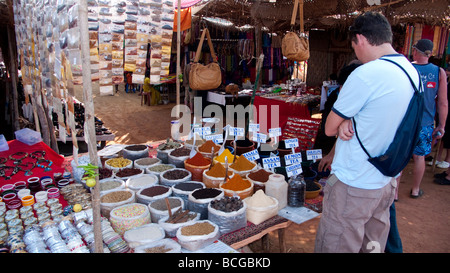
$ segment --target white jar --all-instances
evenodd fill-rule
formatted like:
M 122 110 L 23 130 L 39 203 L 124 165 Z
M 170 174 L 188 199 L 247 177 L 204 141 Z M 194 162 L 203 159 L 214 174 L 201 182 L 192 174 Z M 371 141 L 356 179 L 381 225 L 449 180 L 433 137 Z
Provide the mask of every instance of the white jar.
M 271 196 L 277 199 L 278 201 L 278 209 L 281 209 L 287 206 L 288 184 L 285 180 L 283 175 L 279 174 L 273 174 L 269 176 L 269 180 L 265 183 L 265 193 L 266 195 Z

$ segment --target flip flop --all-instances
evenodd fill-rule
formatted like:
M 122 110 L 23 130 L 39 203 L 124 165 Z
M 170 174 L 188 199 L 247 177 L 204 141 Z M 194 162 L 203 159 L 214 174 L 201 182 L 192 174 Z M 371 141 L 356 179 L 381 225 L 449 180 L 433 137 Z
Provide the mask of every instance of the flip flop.
M 424 194 L 423 190 L 419 189 L 418 195 L 414 195 L 413 196 L 412 191 L 411 189 L 410 196 L 410 197 L 416 199 L 420 197 Z

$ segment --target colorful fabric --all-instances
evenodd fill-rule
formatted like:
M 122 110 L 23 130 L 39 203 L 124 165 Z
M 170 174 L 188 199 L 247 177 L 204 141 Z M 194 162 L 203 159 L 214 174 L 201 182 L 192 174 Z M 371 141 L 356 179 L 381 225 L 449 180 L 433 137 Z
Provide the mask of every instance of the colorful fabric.
M 413 153 L 416 155 L 421 156 L 425 156 L 429 154 L 431 152 L 432 140 L 433 125 L 430 125 L 426 126 L 422 126 L 422 129 L 420 133 L 418 143 L 415 148 Z

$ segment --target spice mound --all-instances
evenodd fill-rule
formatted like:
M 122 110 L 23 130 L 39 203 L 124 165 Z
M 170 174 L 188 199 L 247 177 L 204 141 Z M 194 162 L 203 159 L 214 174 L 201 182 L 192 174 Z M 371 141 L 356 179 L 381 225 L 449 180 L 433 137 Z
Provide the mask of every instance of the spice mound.
M 135 163 L 142 166 L 146 166 L 154 164 L 159 162 L 160 160 L 156 158 L 153 158 L 147 157 L 145 158 L 141 158 L 136 160 Z
M 259 171 L 253 172 L 248 175 L 248 179 L 249 178 L 255 181 L 262 182 L 267 182 L 269 178 L 269 177 L 272 173 L 265 171 L 267 170 L 261 169 Z
M 144 250 L 146 254 L 147 253 L 164 253 L 168 252 L 172 250 L 172 248 L 168 248 L 167 246 L 157 246 L 155 247 L 147 248 Z
M 270 197 L 265 194 L 264 191 L 260 190 L 257 191 L 257 192 L 250 197 L 245 199 L 245 203 L 246 202 L 248 206 L 253 207 L 266 207 L 271 206 L 275 204 L 275 201 Z
M 228 150 L 230 149 L 225 149 L 219 156 L 215 158 L 217 161 L 221 163 L 225 163 L 225 159 L 226 157 L 229 163 L 233 161 L 233 159 L 234 155 Z M 238 156 L 237 157 L 238 159 Z
M 112 177 L 112 172 L 113 174 L 112 170 L 105 168 L 99 168 L 98 170 L 99 176 L 99 180 L 107 178 Z
M 156 165 L 148 168 L 149 171 L 156 172 L 161 172 L 171 169 L 175 168 L 175 166 L 166 164 L 158 164 L 160 165 Z
M 105 181 L 101 183 L 100 184 L 100 191 L 105 191 L 113 189 L 118 187 L 121 186 L 122 183 L 120 181 L 116 180 L 107 180 L 109 181 Z
M 251 183 L 247 180 L 242 179 L 242 177 L 238 175 L 235 175 L 225 183 L 221 185 L 221 188 L 233 191 L 242 191 L 248 189 L 250 186 L 251 188 Z
M 142 173 L 142 169 L 136 168 L 126 168 L 121 170 L 117 172 L 116 171 L 116 176 L 121 177 L 127 177 L 135 175 L 140 174 Z
M 178 157 L 182 157 L 189 156 L 191 149 L 190 149 L 186 147 L 180 147 L 182 148 L 178 148 L 174 150 L 170 153 L 171 156 Z
M 146 149 L 148 147 L 145 145 L 129 145 L 131 146 L 126 146 L 124 149 L 131 151 L 141 151 Z
M 221 164 L 215 164 L 210 170 L 206 171 L 206 175 L 214 177 L 218 177 L 221 178 L 225 177 L 226 170 L 224 166 Z M 232 175 L 232 171 L 228 171 L 228 176 L 230 176 Z
M 157 177 L 153 175 L 142 175 L 144 176 L 134 177 L 136 178 L 131 178 L 129 182 L 129 187 L 143 187 L 152 185 L 156 183 L 157 181 Z
M 162 232 L 160 228 L 155 224 L 147 224 L 149 225 L 144 225 L 134 229 L 128 230 L 126 233 L 126 239 L 133 242 L 146 240 L 144 241 L 153 241 L 162 238 L 164 234 Z
M 218 189 L 212 188 L 206 188 L 202 189 L 199 189 L 192 192 L 192 196 L 197 199 L 205 199 L 212 198 L 216 197 L 222 193 L 222 191 Z
M 214 141 L 208 140 L 198 148 L 199 151 L 205 153 L 211 153 L 211 149 L 214 148 L 214 153 L 218 152 L 220 148 L 221 147 L 213 142 Z
M 188 158 L 185 162 L 191 165 L 198 166 L 205 166 L 210 164 L 211 163 L 210 160 L 206 159 L 201 153 L 196 153 L 192 158 Z
M 177 180 L 182 179 L 188 176 L 189 174 L 188 172 L 183 170 L 177 169 L 173 170 L 171 170 L 164 173 L 163 176 L 165 178 L 169 180 Z
M 116 192 L 112 192 L 108 193 L 101 197 L 100 201 L 102 202 L 100 203 L 115 203 L 127 200 L 132 196 L 132 193 L 128 191 L 114 191 Z
M 204 144 L 205 142 L 202 138 L 198 133 L 195 133 L 195 146 L 198 146 Z M 186 140 L 186 142 L 184 143 L 188 144 L 193 145 L 194 141 L 194 137 L 190 138 L 192 139 Z
M 181 228 L 181 234 L 185 236 L 205 235 L 208 234 L 212 233 L 215 229 L 215 227 L 209 223 L 207 222 L 200 222 L 192 225 L 186 226 Z
M 198 189 L 203 188 L 203 185 L 199 183 L 187 182 L 181 182 L 183 183 L 179 183 L 175 185 L 174 184 L 174 188 L 182 191 L 192 191 Z
M 175 149 L 181 147 L 181 145 L 180 143 L 169 140 L 166 141 L 168 142 L 160 144 L 157 149 L 162 150 L 168 150 Z
M 106 164 L 112 167 L 118 168 L 122 168 L 128 166 L 131 162 L 131 160 L 123 158 L 124 157 L 116 157 L 118 158 L 113 158 L 109 159 L 105 162 Z
M 214 200 L 210 203 L 212 208 L 225 212 L 231 212 L 240 210 L 243 206 L 243 202 L 240 198 L 236 197 L 234 197 L 224 196 L 223 198 Z
M 166 202 L 166 199 L 159 199 L 155 201 L 153 201 L 150 205 L 151 208 L 162 211 L 166 211 L 168 210 Z M 179 207 L 182 205 L 180 200 L 176 198 L 167 198 L 171 209 L 178 207 Z
M 156 186 L 154 186 L 142 189 L 140 192 L 140 194 L 150 197 L 152 197 L 164 194 L 168 192 L 170 188 L 160 185 Z
M 235 162 L 229 167 L 237 171 L 246 171 L 250 170 L 254 168 L 256 164 L 251 162 L 246 158 L 244 156 L 240 156 L 242 157 L 237 158 Z

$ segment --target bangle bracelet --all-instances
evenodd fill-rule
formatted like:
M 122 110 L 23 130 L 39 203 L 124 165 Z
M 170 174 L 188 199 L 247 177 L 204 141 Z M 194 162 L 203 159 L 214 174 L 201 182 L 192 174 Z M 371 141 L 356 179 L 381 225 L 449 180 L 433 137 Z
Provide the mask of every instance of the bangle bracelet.
M 23 152 L 16 152 L 16 153 L 9 155 L 9 159 L 14 161 L 18 161 L 20 162 L 29 155 L 27 154 L 29 153 Z M 20 156 L 23 155 L 23 156 L 19 158 L 13 157 L 16 156 Z
M 35 151 L 33 152 L 32 152 L 30 156 L 33 158 L 38 159 L 43 159 L 45 156 L 46 152 L 44 151 Z

